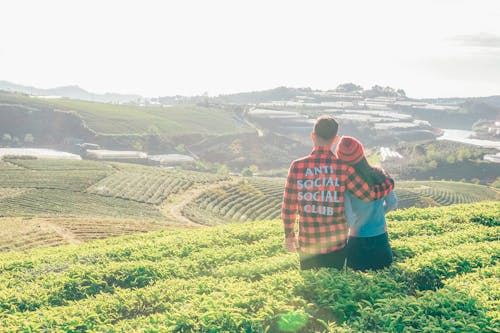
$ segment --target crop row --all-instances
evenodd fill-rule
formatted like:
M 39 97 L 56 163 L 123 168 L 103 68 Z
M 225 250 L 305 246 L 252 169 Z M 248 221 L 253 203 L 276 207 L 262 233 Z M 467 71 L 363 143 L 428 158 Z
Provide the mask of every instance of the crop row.
M 495 262 L 495 252 L 499 249 L 488 245 L 478 244 L 479 253 L 474 254 L 470 251 L 460 255 L 453 251 L 439 252 L 437 256 L 425 256 L 408 265 L 410 270 L 406 271 L 397 266 L 391 270 L 367 275 L 354 272 L 345 273 L 324 271 L 298 274 L 291 261 L 283 260 L 277 264 L 278 270 L 265 268 L 274 262 L 263 257 L 248 264 L 262 273 L 259 279 L 241 279 L 234 264 L 227 267 L 228 276 L 221 275 L 223 262 L 216 265 L 221 267 L 215 277 L 195 272 L 193 279 L 179 279 L 175 274 L 190 274 L 189 266 L 180 270 L 169 263 L 162 265 L 149 265 L 142 263 L 131 269 L 124 269 L 128 263 L 117 266 L 111 266 L 104 281 L 94 274 L 99 274 L 99 266 L 95 272 L 73 272 L 68 282 L 61 284 L 62 288 L 46 285 L 44 289 L 54 292 L 45 298 L 53 307 L 41 307 L 36 303 L 26 303 L 26 298 L 19 302 L 20 308 L 4 308 L 4 313 L 11 313 L 0 320 L 4 327 L 15 329 L 25 328 L 28 322 L 34 328 L 85 331 L 89 330 L 104 331 L 123 327 L 142 327 L 152 320 L 141 317 L 157 314 L 166 320 L 162 324 L 172 329 L 180 325 L 185 330 L 200 329 L 204 331 L 218 327 L 227 330 L 239 330 L 277 325 L 276 318 L 288 311 L 308 311 L 313 314 L 326 307 L 330 308 L 330 316 L 338 321 L 360 320 L 361 312 L 366 309 L 355 306 L 362 300 L 371 305 L 387 304 L 383 300 L 398 299 L 404 303 L 413 298 L 407 295 L 421 289 L 414 289 L 414 278 L 425 275 L 443 279 L 469 272 L 476 267 L 488 266 Z M 26 295 L 20 292 L 17 297 L 10 294 L 4 295 L 2 304 L 6 304 Z M 74 302 L 72 298 L 80 299 L 82 292 L 89 292 L 98 296 Z M 213 313 L 214 317 L 207 321 L 206 313 Z M 187 310 L 181 304 L 191 304 Z M 460 247 L 459 250 L 466 250 L 472 247 Z M 241 321 L 234 314 L 241 313 Z M 489 324 L 483 319 L 481 325 Z M 65 303 L 64 296 L 71 301 Z M 444 264 L 449 270 L 442 270 Z M 244 269 L 239 274 L 247 274 Z M 423 300 L 415 299 L 417 303 Z
M 400 207 L 404 208 L 413 206 L 422 207 L 437 205 L 449 205 L 463 203 L 470 203 L 488 200 L 495 200 L 500 194 L 493 189 L 480 185 L 470 184 L 458 182 L 433 181 L 427 182 L 400 182 L 396 188 L 396 193 L 402 201 Z M 412 193 L 416 195 L 414 204 L 411 201 Z
M 0 215 L 5 216 L 100 216 L 148 219 L 154 219 L 161 220 L 163 217 L 158 209 L 154 206 L 123 199 L 98 196 L 93 194 L 51 189 L 40 189 L 27 191 L 15 197 L 8 197 L 0 200 Z
M 72 171 L 76 172 L 84 170 L 109 171 L 113 170 L 112 165 L 95 161 L 83 160 L 52 159 L 7 159 L 9 163 L 25 169 L 43 171 Z
M 104 171 L 86 170 L 75 172 L 53 171 L 45 171 L 25 170 L 21 169 L 17 170 L 13 169 L 14 170 L 2 170 L 0 173 L 0 187 L 5 188 L 31 188 L 58 189 L 76 191 L 83 190 L 97 182 L 108 175 L 108 173 Z
M 146 174 L 123 172 L 117 172 L 94 185 L 87 190 L 88 192 L 100 195 L 126 199 L 152 204 L 159 204 L 169 196 L 176 193 L 183 191 L 192 186 L 193 182 L 189 180 L 176 178 L 168 175 L 158 174 Z
M 498 237 L 499 202 L 391 212 L 389 230 L 399 228 L 393 245 L 397 253 L 396 262 L 390 269 L 377 272 L 363 272 L 327 270 L 299 272 L 297 255 L 285 252 L 283 246 L 283 229 L 280 221 L 263 221 L 186 231 L 158 232 L 110 239 L 73 246 L 36 250 L 26 254 L 14 253 L 0 254 L 0 327 L 7 331 L 123 332 L 137 331 L 164 332 L 216 331 L 253 332 L 292 330 L 303 332 L 322 331 L 356 332 L 361 331 L 408 332 L 437 331 L 456 332 L 493 331 L 497 328 L 498 274 L 496 266 L 500 252 Z M 439 226 L 429 234 L 424 223 L 435 223 Z M 410 232 L 413 222 L 417 225 L 415 232 Z
M 205 192 L 184 208 L 183 213 L 192 220 L 202 224 L 214 225 L 226 223 L 230 221 L 243 221 L 278 218 L 280 215 L 281 201 L 283 193 L 283 180 L 275 180 L 254 178 L 231 186 Z M 398 199 L 398 207 L 402 208 L 413 207 L 423 207 L 476 202 L 486 200 L 494 200 L 499 195 L 495 191 L 484 186 L 470 184 L 446 182 L 402 182 L 397 185 L 396 192 Z
M 280 213 L 281 204 L 283 189 L 277 186 L 277 182 L 259 180 L 243 181 L 238 184 L 205 192 L 186 206 L 182 213 L 195 221 L 202 224 L 210 224 L 209 220 L 236 221 L 246 221 L 278 218 Z M 206 219 L 207 216 L 212 218 Z

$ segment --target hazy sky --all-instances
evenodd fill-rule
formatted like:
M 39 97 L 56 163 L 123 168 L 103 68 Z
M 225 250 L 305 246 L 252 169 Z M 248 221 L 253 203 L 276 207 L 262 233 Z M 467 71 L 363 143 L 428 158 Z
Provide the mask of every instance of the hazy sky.
M 345 82 L 355 82 L 367 88 L 375 84 L 405 89 L 411 97 L 500 95 L 500 1 L 461 0 L 332 1 L 255 1 L 185 1 L 115 1 L 107 0 L 38 1 L 12 0 L 2 2 L 0 9 L 0 79 L 44 88 L 75 84 L 94 92 L 138 93 L 147 96 L 208 93 L 212 95 L 287 86 L 329 89 Z

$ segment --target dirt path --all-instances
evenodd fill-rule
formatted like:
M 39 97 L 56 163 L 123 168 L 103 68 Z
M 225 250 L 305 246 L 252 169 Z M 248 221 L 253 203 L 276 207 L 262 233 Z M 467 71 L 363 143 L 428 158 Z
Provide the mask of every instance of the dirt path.
M 172 198 L 167 199 L 161 206 L 161 210 L 164 216 L 178 223 L 183 224 L 190 226 L 206 226 L 190 220 L 190 219 L 183 215 L 182 212 L 183 208 L 193 200 L 204 192 L 225 186 L 229 185 L 233 185 L 239 182 L 241 180 L 234 178 L 229 180 L 216 182 L 217 183 L 206 185 L 198 185 L 180 194 L 172 196 Z
M 49 221 L 37 221 L 41 228 L 46 229 L 52 230 L 53 231 L 62 237 L 67 243 L 72 244 L 79 244 L 83 242 L 82 240 L 78 239 L 78 237 L 70 231 L 67 229 Z

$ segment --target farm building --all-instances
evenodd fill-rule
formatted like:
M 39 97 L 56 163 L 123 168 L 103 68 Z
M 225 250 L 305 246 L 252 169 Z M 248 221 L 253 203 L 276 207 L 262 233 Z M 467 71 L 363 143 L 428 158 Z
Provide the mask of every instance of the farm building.
M 106 150 L 100 149 L 96 150 L 92 150 L 88 149 L 90 150 L 86 150 L 85 156 L 90 159 L 111 161 L 124 162 L 136 163 L 141 164 L 150 164 L 147 154 L 143 152 L 139 151 L 128 151 Z

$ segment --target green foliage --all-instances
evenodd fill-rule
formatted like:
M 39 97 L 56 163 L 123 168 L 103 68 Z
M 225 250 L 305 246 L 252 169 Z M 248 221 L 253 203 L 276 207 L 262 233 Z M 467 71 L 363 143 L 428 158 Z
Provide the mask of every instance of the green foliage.
M 206 192 L 194 200 L 184 209 L 183 213 L 199 223 L 211 225 L 227 223 L 233 221 L 247 221 L 259 219 L 272 219 L 280 216 L 281 206 L 284 184 L 284 179 L 254 177 L 254 178 L 246 180 L 246 190 L 242 192 L 239 184 L 212 191 Z M 411 182 L 397 182 L 395 191 L 398 197 L 398 208 L 419 207 L 426 207 L 464 203 L 470 203 L 491 200 L 498 200 L 499 192 L 486 186 L 455 182 L 431 181 L 413 181 Z M 253 192 L 250 188 L 254 188 Z
M 183 213 L 191 219 L 202 224 L 213 225 L 227 223 L 233 221 L 241 221 L 241 222 L 254 220 L 278 218 L 280 214 L 284 182 L 281 180 L 272 180 L 268 179 L 252 178 L 240 183 L 220 189 L 205 192 L 197 198 L 191 202 L 184 208 Z
M 232 112 L 224 109 L 209 108 L 192 105 L 179 105 L 167 107 L 151 106 L 147 107 L 83 101 L 82 100 L 58 99 L 59 100 L 42 101 L 58 109 L 74 112 L 83 119 L 89 128 L 100 134 L 138 134 L 163 135 L 218 134 L 216 135 L 239 133 L 253 131 L 250 127 L 237 119 Z
M 445 141 L 428 141 L 430 142 L 408 143 L 401 143 L 395 149 L 404 156 L 404 159 L 390 160 L 383 161 L 383 167 L 393 175 L 397 175 L 398 179 L 406 180 L 411 179 L 418 179 L 420 180 L 433 178 L 436 179 L 450 179 L 451 176 L 454 180 L 480 178 L 482 183 L 486 183 L 488 179 L 496 177 L 497 172 L 495 163 L 487 163 L 482 161 L 484 154 L 495 153 L 495 149 L 482 148 L 460 143 Z
M 31 133 L 27 133 L 24 138 L 24 142 L 27 143 L 34 143 L 34 138 L 32 134 Z
M 73 246 L 33 250 L 26 254 L 18 253 L 0 254 L 0 325 L 4 331 L 109 332 L 401 332 L 495 332 L 500 327 L 498 273 L 496 264 L 499 256 L 498 225 L 488 226 L 476 221 L 476 217 L 487 216 L 498 221 L 500 209 L 498 202 L 398 211 L 389 214 L 389 232 L 395 252 L 402 254 L 391 268 L 375 272 L 342 271 L 330 269 L 299 272 L 297 254 L 285 252 L 283 245 L 283 229 L 280 221 L 260 221 L 199 230 L 159 232 L 115 238 Z
M 195 184 L 205 184 L 227 179 L 228 175 L 219 175 L 174 169 L 168 170 L 143 166 L 79 160 L 41 159 L 6 159 L 0 166 L 0 216 L 94 216 L 163 220 L 164 218 L 157 206 L 171 195 L 186 190 Z

